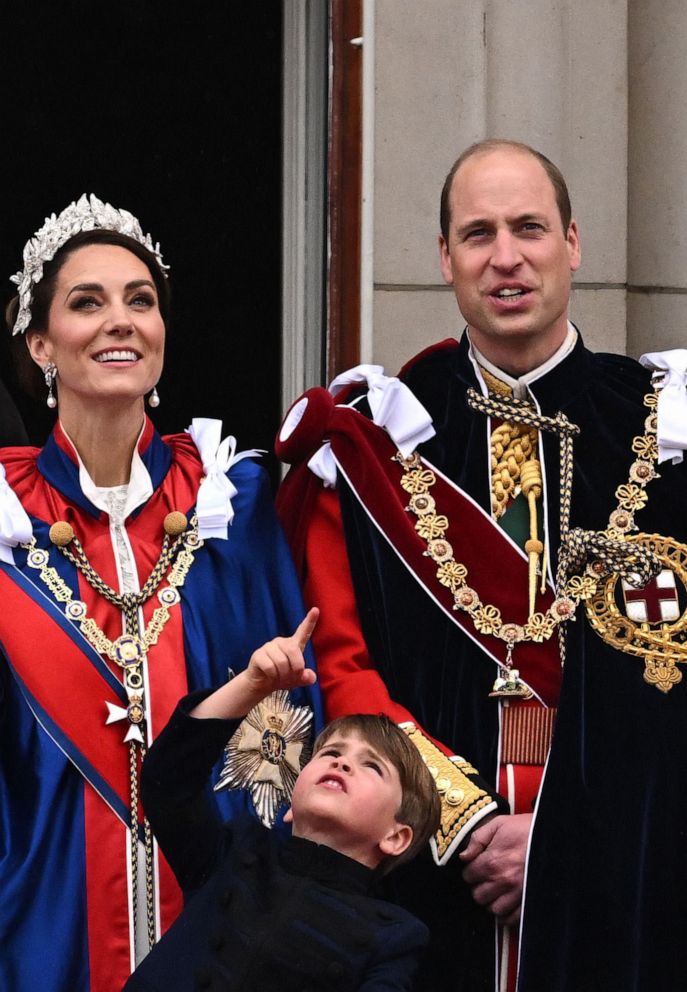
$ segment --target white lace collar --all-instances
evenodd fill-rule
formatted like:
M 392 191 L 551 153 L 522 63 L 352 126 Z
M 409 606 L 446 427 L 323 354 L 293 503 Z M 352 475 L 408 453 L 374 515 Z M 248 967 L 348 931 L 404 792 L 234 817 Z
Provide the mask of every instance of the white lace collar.
M 80 485 L 83 493 L 90 502 L 100 510 L 113 517 L 113 522 L 122 523 L 132 512 L 149 499 L 153 492 L 152 481 L 138 451 L 138 446 L 145 427 L 144 421 L 135 446 L 132 459 L 129 483 L 110 487 L 99 487 L 94 483 L 81 458 L 76 447 L 61 423 L 62 432 L 71 445 L 78 461 Z M 119 518 L 114 520 L 115 515 Z

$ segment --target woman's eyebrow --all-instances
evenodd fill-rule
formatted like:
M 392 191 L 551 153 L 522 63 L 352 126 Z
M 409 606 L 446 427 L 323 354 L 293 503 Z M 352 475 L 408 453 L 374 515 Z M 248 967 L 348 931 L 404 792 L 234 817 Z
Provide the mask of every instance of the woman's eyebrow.
M 68 297 L 75 292 L 103 292 L 104 288 L 102 284 L 94 282 L 92 283 L 80 283 L 72 287 L 68 293 Z M 155 290 L 155 285 L 151 280 L 145 279 L 131 280 L 125 285 L 124 289 L 128 292 L 145 286 Z

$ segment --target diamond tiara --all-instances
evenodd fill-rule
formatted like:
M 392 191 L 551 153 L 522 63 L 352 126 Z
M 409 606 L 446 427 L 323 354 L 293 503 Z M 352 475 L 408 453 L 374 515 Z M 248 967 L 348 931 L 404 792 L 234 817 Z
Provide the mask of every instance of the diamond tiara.
M 18 288 L 19 307 L 12 334 L 24 333 L 31 323 L 31 306 L 33 298 L 33 287 L 42 280 L 44 263 L 51 261 L 59 249 L 78 233 L 97 229 L 110 230 L 129 236 L 147 248 L 155 257 L 164 275 L 169 268 L 163 262 L 159 244 L 153 244 L 150 234 L 144 235 L 139 221 L 129 212 L 101 201 L 94 195 L 83 194 L 78 201 L 73 202 L 58 215 L 53 214 L 25 245 L 23 253 L 24 269 L 9 278 Z

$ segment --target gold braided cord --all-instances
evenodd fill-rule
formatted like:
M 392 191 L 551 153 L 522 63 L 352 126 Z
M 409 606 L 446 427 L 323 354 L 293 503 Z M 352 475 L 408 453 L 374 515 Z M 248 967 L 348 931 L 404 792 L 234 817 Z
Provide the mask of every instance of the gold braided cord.
M 495 416 L 501 419 L 521 423 L 562 436 L 567 433 L 573 436 L 579 434 L 580 430 L 578 426 L 570 422 L 561 411 L 553 418 L 540 414 L 526 401 L 514 398 L 484 397 L 470 386 L 467 391 L 467 400 L 471 408 L 490 416 Z
M 537 460 L 538 438 L 538 431 L 534 428 L 522 423 L 506 421 L 493 429 L 490 436 L 492 512 L 495 519 L 499 519 L 505 511 L 510 500 L 518 495 L 521 479 L 521 471 L 524 464 L 531 460 Z M 480 371 L 490 394 L 512 399 L 512 388 L 481 366 Z
M 537 501 L 542 497 L 542 477 L 538 454 L 539 434 L 536 428 L 523 423 L 506 421 L 492 429 L 490 440 L 491 470 L 491 504 L 493 517 L 497 520 L 503 516 L 511 500 L 516 498 L 521 491 L 527 501 L 529 512 L 529 538 L 524 545 L 528 558 L 528 615 L 535 613 L 538 580 L 540 576 L 540 590 L 543 595 L 546 589 L 546 556 L 544 544 L 539 538 Z M 512 388 L 480 366 L 481 372 L 490 394 L 510 399 L 513 395 Z
M 491 448 L 491 471 L 492 511 L 495 518 L 499 519 L 505 511 L 510 500 L 516 496 L 521 486 L 521 474 L 523 466 L 536 458 L 538 439 L 538 430 L 523 425 L 504 422 L 492 431 L 490 444 Z
M 170 616 L 170 610 L 179 600 L 176 590 L 183 585 L 197 550 L 203 543 L 197 533 L 197 518 L 193 517 L 188 530 L 171 542 L 166 534 L 160 557 L 139 593 L 117 593 L 105 583 L 89 562 L 77 538 L 71 542 L 76 545 L 76 555 L 67 547 L 58 548 L 84 576 L 93 589 L 123 612 L 126 632 L 138 640 L 143 654 L 156 644 Z M 76 621 L 89 642 L 96 650 L 119 666 L 125 668 L 118 650 L 122 637 L 112 641 L 91 617 L 85 614 L 85 604 L 74 600 L 72 591 L 56 569 L 50 566 L 48 552 L 38 549 L 34 536 L 30 543 L 22 545 L 28 553 L 28 564 L 39 571 L 39 576 L 59 602 L 67 604 L 66 613 L 69 619 Z M 138 610 L 155 592 L 162 582 L 166 570 L 174 556 L 176 558 L 167 578 L 167 587 L 158 593 L 162 604 L 155 609 L 142 637 L 140 638 Z
M 129 827 L 130 831 L 130 854 L 132 901 L 132 916 L 134 923 L 134 943 L 136 933 L 138 910 L 138 784 L 138 763 L 137 748 L 135 743 L 132 739 L 129 743 L 130 817 Z
M 171 543 L 169 535 L 165 534 L 161 553 L 146 582 L 138 593 L 118 593 L 108 585 L 94 569 L 88 559 L 77 537 L 72 538 L 71 544 L 73 551 L 69 545 L 61 546 L 60 550 L 82 573 L 92 587 L 109 602 L 123 610 L 137 608 L 145 603 L 156 590 L 183 540 L 183 533 Z
M 155 910 L 154 867 L 153 846 L 153 838 L 151 826 L 148 818 L 144 815 L 143 823 L 144 829 L 145 868 L 146 878 L 146 908 L 148 945 L 151 949 L 156 941 Z M 141 750 L 141 757 L 144 761 L 146 751 L 142 745 Z

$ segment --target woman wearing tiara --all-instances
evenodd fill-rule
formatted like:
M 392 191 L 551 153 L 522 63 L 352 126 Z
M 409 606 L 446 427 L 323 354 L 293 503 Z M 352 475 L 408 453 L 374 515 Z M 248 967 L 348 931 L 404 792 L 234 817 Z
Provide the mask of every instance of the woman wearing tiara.
M 167 278 L 160 251 L 132 215 L 86 195 L 44 225 L 24 248 L 24 269 L 13 278 L 19 293 L 7 310 L 14 334 L 24 333 L 30 354 L 46 379 L 48 406 L 57 407 L 58 423 L 44 448 L 1 449 L 0 512 L 0 820 L 0 988 L 20 992 L 115 992 L 180 910 L 181 897 L 168 867 L 158 855 L 138 802 L 138 775 L 147 747 L 187 690 L 220 684 L 246 664 L 256 646 L 293 628 L 302 618 L 302 605 L 283 538 L 273 515 L 266 477 L 247 451 L 237 454 L 233 437 L 220 443 L 220 422 L 196 419 L 187 433 L 161 439 L 144 413 L 144 398 L 157 407 L 169 302 Z M 288 789 L 289 769 L 264 762 L 252 792 L 263 820 L 273 821 Z M 311 706 L 319 723 L 317 692 L 303 689 L 280 702 L 286 712 Z M 218 796 L 224 819 L 231 804 L 253 804 L 245 790 Z

